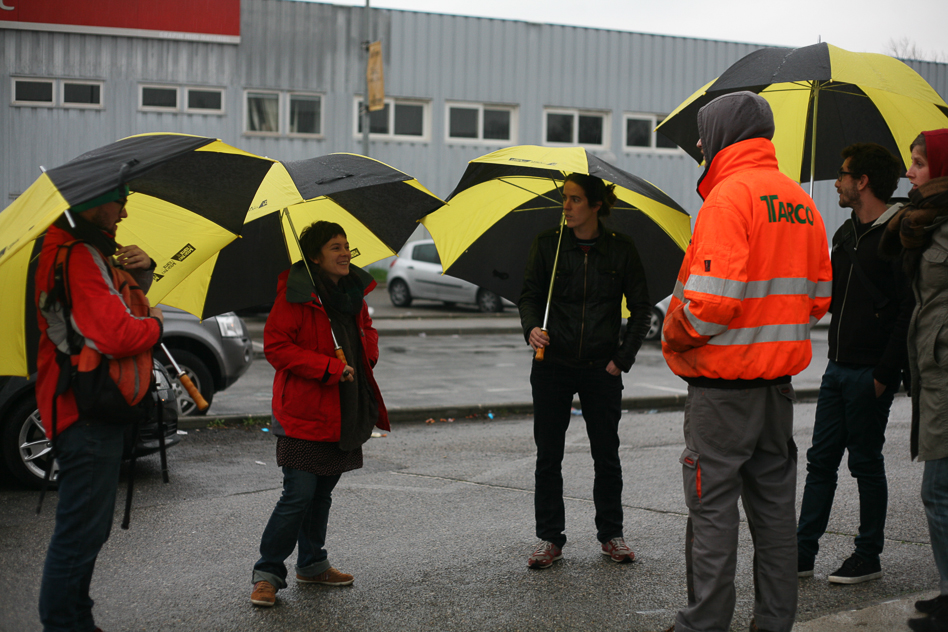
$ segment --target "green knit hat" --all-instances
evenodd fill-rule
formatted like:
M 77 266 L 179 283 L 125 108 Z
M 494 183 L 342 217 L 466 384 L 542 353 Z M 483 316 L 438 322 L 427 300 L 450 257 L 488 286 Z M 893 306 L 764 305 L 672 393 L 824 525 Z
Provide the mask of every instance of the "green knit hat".
M 129 189 L 127 185 L 122 185 L 97 197 L 81 203 L 72 206 L 69 210 L 73 213 L 77 214 L 103 204 L 120 200 L 129 196 Z

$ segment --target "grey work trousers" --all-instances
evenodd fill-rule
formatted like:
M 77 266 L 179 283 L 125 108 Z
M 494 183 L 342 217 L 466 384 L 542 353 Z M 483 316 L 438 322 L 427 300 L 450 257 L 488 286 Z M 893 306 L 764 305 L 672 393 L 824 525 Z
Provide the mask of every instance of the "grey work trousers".
M 794 390 L 787 384 L 739 390 L 689 387 L 684 420 L 685 449 L 681 457 L 685 498 L 689 511 L 686 536 L 688 606 L 677 613 L 676 632 L 726 632 L 730 627 L 735 605 L 735 577 L 740 516 L 737 501 L 741 498 L 755 549 L 753 571 L 755 589 L 754 618 L 758 627 L 774 632 L 789 632 L 793 626 L 797 604 L 797 553 L 795 503 L 797 451 L 792 438 Z

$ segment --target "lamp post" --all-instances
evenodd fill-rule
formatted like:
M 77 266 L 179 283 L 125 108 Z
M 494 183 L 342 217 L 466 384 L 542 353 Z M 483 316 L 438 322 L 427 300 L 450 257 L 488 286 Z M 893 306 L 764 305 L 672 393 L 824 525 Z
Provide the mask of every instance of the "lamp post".
M 363 102 L 361 110 L 362 122 L 362 155 L 369 156 L 370 121 L 369 104 L 369 78 L 367 70 L 368 69 L 370 38 L 370 0 L 366 0 L 365 6 L 363 30 L 363 48 L 365 52 L 366 70 L 364 73 L 365 83 L 365 88 Z

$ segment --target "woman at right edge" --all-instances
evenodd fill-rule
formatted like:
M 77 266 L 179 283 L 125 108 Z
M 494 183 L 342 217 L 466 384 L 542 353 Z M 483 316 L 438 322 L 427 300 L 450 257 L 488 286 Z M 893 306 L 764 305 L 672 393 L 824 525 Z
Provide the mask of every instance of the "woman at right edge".
M 932 599 L 916 601 L 916 609 L 928 616 L 908 620 L 909 627 L 918 632 L 948 632 L 948 396 L 948 250 L 948 129 L 923 132 L 910 146 L 912 163 L 906 174 L 913 186 L 909 196 L 909 204 L 890 220 L 879 247 L 883 254 L 894 257 L 901 253 L 905 270 L 911 281 L 917 302 L 908 329 L 908 347 L 912 404 L 911 456 L 925 462 L 921 493 L 927 516 L 933 555 L 940 577 L 940 595 Z
M 531 380 L 534 409 L 534 438 L 537 445 L 535 511 L 538 544 L 528 559 L 529 568 L 545 569 L 561 558 L 566 540 L 562 464 L 573 396 L 578 393 L 594 463 L 594 485 L 595 523 L 602 554 L 619 563 L 633 562 L 635 554 L 624 541 L 621 497 L 623 485 L 619 448 L 618 425 L 621 417 L 622 373 L 629 371 L 649 327 L 651 305 L 643 267 L 632 238 L 607 229 L 602 222 L 616 201 L 613 185 L 607 185 L 599 178 L 575 172 L 567 177 L 562 189 L 565 227 L 544 231 L 535 238 L 528 261 L 519 307 L 525 339 L 536 350 L 544 347 L 545 359 L 532 362 Z M 541 330 L 559 239 L 561 243 L 548 319 L 549 335 Z M 620 338 L 622 296 L 631 312 L 624 335 Z

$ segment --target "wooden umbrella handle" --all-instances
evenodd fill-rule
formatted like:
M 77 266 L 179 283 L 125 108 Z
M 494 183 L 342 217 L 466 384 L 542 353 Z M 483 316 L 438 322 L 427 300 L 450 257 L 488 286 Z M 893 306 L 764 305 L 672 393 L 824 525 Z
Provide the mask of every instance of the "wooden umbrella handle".
M 536 351 L 535 356 L 535 360 L 542 362 L 544 358 L 545 347 L 539 347 Z M 545 329 L 541 329 L 542 333 L 548 337 L 548 333 Z
M 185 389 L 194 402 L 197 408 L 202 411 L 207 409 L 209 405 L 207 401 L 203 397 L 198 389 L 194 385 L 187 374 L 181 373 L 178 377 L 180 383 Z
M 343 350 L 340 346 L 335 349 L 336 356 L 344 365 L 349 366 L 347 361 Z M 344 375 L 341 379 L 341 381 L 354 381 L 354 376 L 350 375 Z

